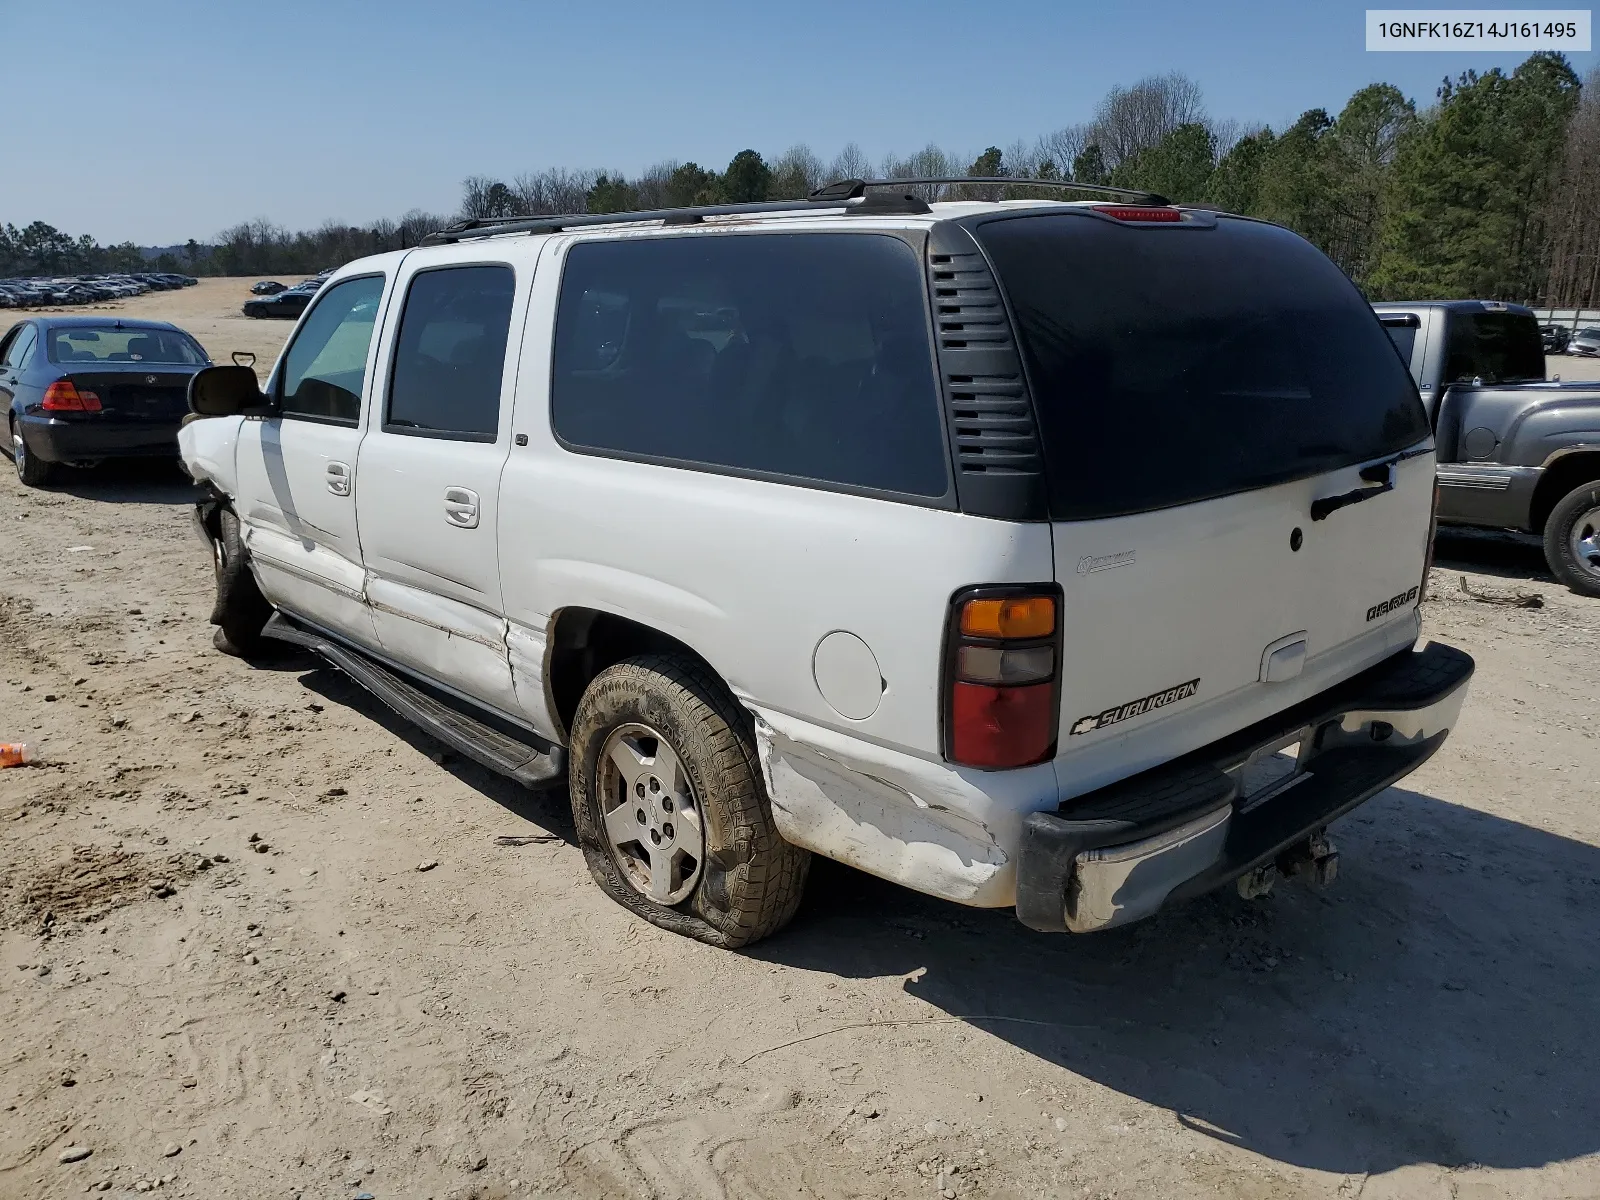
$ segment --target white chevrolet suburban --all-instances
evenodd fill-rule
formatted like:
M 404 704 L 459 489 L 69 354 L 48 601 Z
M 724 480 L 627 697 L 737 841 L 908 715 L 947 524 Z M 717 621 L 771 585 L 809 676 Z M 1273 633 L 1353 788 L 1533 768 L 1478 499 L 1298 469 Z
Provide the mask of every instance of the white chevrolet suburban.
M 268 637 L 309 647 L 456 750 L 530 785 L 566 780 L 585 861 L 605 892 L 651 922 L 721 946 L 741 946 L 783 927 L 798 905 L 812 852 L 966 906 L 1011 907 L 1035 930 L 1098 931 L 1236 880 L 1246 895 L 1301 870 L 1327 881 L 1337 861 L 1326 826 L 1427 760 L 1456 721 L 1474 664 L 1457 649 L 1417 644 L 1435 495 L 1433 437 L 1410 375 L 1358 290 L 1314 247 L 1274 225 L 1118 192 L 1113 201 L 946 202 L 849 180 L 802 201 L 458 224 L 413 249 L 356 261 L 335 272 L 299 321 L 264 390 L 248 366 L 217 366 L 195 376 L 181 446 L 217 571 L 216 645 L 248 656 Z

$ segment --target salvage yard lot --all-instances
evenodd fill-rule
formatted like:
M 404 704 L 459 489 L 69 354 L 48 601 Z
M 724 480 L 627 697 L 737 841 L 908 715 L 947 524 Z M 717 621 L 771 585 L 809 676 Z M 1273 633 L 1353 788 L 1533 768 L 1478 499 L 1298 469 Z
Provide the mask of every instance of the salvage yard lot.
M 795 926 L 746 954 L 719 952 L 646 926 L 606 899 L 588 878 L 561 791 L 532 794 L 436 748 L 343 678 L 296 653 L 251 666 L 212 651 L 207 554 L 189 531 L 186 487 L 173 473 L 143 465 L 72 477 L 42 493 L 0 482 L 0 738 L 42 737 L 46 764 L 0 774 L 0 1197 L 69 1197 L 105 1180 L 113 1196 L 165 1178 L 157 1194 L 199 1197 L 610 1197 L 1571 1197 L 1600 1195 L 1600 1057 L 1593 1026 L 1600 977 L 1599 602 L 1569 595 L 1546 575 L 1538 549 L 1514 538 L 1443 536 L 1425 613 L 1426 632 L 1474 653 L 1480 668 L 1460 727 L 1433 762 L 1335 827 L 1342 876 L 1327 893 L 1285 885 L 1263 902 L 1216 895 L 1134 927 L 1081 939 L 1032 934 L 1004 913 L 962 910 L 820 862 Z M 103 308 L 177 321 L 218 359 L 251 349 L 263 375 L 291 325 L 239 317 L 249 280 L 210 280 Z M 1550 368 L 1574 379 L 1592 364 L 1556 357 Z M 1543 608 L 1487 602 L 1536 592 Z M 57 1161 L 69 1144 L 92 1151 L 77 1163 Z

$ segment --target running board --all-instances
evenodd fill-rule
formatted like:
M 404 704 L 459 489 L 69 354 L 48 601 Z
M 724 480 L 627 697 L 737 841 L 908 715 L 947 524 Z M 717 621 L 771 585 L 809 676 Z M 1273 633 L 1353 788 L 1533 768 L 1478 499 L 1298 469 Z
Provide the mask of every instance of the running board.
M 565 751 L 556 745 L 543 750 L 527 741 L 497 729 L 426 692 L 390 668 L 361 653 L 295 623 L 280 613 L 274 613 L 262 631 L 264 636 L 310 649 L 366 689 L 384 704 L 440 742 L 488 768 L 533 788 L 561 778 L 566 770 Z

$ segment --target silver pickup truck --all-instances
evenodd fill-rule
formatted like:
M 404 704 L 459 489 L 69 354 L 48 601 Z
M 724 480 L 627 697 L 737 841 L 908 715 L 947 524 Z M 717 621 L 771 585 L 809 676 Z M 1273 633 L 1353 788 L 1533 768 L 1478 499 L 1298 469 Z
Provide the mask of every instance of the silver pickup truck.
M 1542 337 L 1535 315 L 1527 308 L 1502 302 L 1468 300 L 1443 302 L 1392 302 L 1373 306 L 1416 381 L 1436 433 L 1439 523 L 1518 530 L 1542 535 L 1548 565 L 1558 580 L 1579 593 L 1600 597 L 1600 382 L 1566 383 L 1547 379 Z

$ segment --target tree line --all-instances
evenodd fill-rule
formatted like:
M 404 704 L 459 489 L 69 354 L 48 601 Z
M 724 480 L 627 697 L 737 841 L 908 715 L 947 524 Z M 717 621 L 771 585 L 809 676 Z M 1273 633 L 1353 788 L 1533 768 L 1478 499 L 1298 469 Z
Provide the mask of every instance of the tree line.
M 1151 191 L 1178 203 L 1208 206 L 1282 223 L 1320 247 L 1373 299 L 1477 297 L 1556 305 L 1600 305 L 1600 87 L 1583 87 L 1563 55 L 1538 52 L 1511 71 L 1468 72 L 1444 81 L 1423 110 L 1390 84 L 1373 84 L 1355 93 L 1337 113 L 1313 108 L 1281 131 L 1210 117 L 1198 84 L 1176 72 L 1110 90 L 1088 121 L 974 155 L 953 153 L 935 145 L 875 162 L 853 143 L 826 162 L 804 144 L 771 158 L 743 149 L 722 168 L 666 160 L 636 175 L 611 170 L 550 168 L 505 179 L 476 175 L 463 181 L 460 212 L 449 215 L 416 211 L 361 227 L 329 222 L 317 230 L 291 232 L 260 219 L 235 226 L 204 245 L 192 241 L 155 259 L 154 269 L 235 275 L 308 273 L 367 254 L 415 245 L 424 235 L 459 219 L 628 211 L 713 203 L 799 198 L 833 179 L 974 176 L 1071 181 Z M 137 246 L 101 247 L 36 222 L 25 229 L 0 228 L 0 274 L 126 269 Z M 1019 185 L 923 185 L 915 189 L 928 200 L 1061 195 Z

